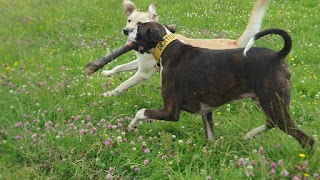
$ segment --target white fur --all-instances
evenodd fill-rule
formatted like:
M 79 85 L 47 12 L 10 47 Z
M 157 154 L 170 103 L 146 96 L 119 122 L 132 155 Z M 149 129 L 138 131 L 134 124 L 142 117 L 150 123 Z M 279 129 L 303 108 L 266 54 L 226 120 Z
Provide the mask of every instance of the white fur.
M 245 135 L 245 139 L 247 140 L 252 139 L 256 137 L 262 133 L 263 132 L 267 130 L 267 126 L 266 125 L 262 125 L 252 130 Z
M 138 59 L 134 60 L 128 63 L 117 66 L 111 70 L 105 70 L 100 73 L 104 76 L 111 76 L 119 72 L 128 71 L 138 69 Z
M 146 109 L 140 109 L 136 114 L 134 119 L 132 120 L 128 126 L 128 129 L 131 130 L 132 130 L 136 127 L 139 122 L 140 121 L 147 118 L 144 114 Z
M 204 114 L 203 118 L 206 124 L 205 128 L 206 126 L 206 131 L 208 139 L 211 140 L 214 138 L 213 134 L 213 130 L 211 128 L 206 116 Z
M 135 41 L 137 34 L 137 29 L 133 29 L 131 33 L 130 33 L 128 38 L 128 42 L 133 41 L 131 42 L 136 42 L 136 39 Z
M 162 74 L 163 68 L 162 63 L 162 59 L 160 56 L 160 86 L 162 83 Z
M 212 111 L 214 108 L 206 104 L 202 103 L 200 103 L 200 110 L 196 113 L 203 115 L 208 113 Z
M 213 130 L 211 129 L 210 125 L 206 116 L 207 113 L 212 112 L 212 111 L 214 108 L 206 104 L 201 102 L 200 105 L 200 111 L 199 109 L 198 114 L 201 114 L 204 121 L 205 121 L 206 124 L 205 128 L 206 126 L 206 132 L 208 139 L 212 139 L 214 138 L 213 134 Z
M 136 72 L 134 76 L 131 77 L 122 83 L 115 89 L 111 91 L 107 92 L 103 94 L 104 97 L 113 96 L 117 95 L 128 89 L 133 86 L 139 84 L 144 81 L 150 78 L 152 74 L 156 72 L 156 70 L 153 66 L 157 63 L 156 62 L 153 56 L 154 55 L 148 54 L 147 53 L 141 54 L 136 52 L 137 59 L 131 63 L 129 63 L 118 66 L 110 71 L 104 70 L 106 71 L 102 71 L 102 74 L 105 75 L 120 72 L 126 69 L 130 70 L 135 67 L 138 67 L 138 71 Z
M 251 38 L 245 48 L 243 53 L 244 55 L 245 57 L 247 52 L 249 49 L 250 51 L 251 46 L 252 48 L 255 42 L 255 38 L 253 38 L 255 37 Z
M 237 45 L 240 47 L 244 47 L 247 43 L 248 42 L 247 39 L 249 39 L 259 32 L 261 28 L 262 22 L 261 20 L 264 18 L 267 7 L 267 6 L 264 4 L 269 2 L 267 0 L 263 0 L 257 3 L 256 3 L 251 14 L 248 25 L 247 25 L 246 29 L 239 39 L 238 40 Z

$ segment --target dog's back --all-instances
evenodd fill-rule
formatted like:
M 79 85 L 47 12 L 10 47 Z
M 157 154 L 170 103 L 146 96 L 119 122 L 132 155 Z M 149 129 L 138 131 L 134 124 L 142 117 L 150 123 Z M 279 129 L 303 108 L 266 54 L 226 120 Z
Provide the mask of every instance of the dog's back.
M 164 53 L 163 59 L 166 59 L 162 73 L 163 85 L 171 83 L 175 86 L 174 90 L 181 94 L 181 99 L 193 102 L 203 102 L 212 107 L 218 106 L 232 100 L 241 99 L 242 95 L 249 92 L 257 93 L 269 86 L 275 85 L 274 80 L 277 79 L 276 83 L 280 83 L 279 85 L 286 89 L 290 89 L 290 75 L 284 58 L 290 52 L 291 46 L 291 39 L 285 31 L 274 29 L 269 29 L 255 36 L 255 40 L 268 34 L 278 34 L 284 37 L 285 45 L 283 49 L 277 52 L 267 48 L 256 47 L 252 48 L 247 47 L 245 55 L 244 48 L 225 50 L 214 50 L 194 47 L 177 41 L 170 44 Z M 208 94 L 215 96 L 208 99 Z M 191 110 L 191 107 L 186 107 L 186 110 Z M 193 93 L 197 93 L 196 97 Z

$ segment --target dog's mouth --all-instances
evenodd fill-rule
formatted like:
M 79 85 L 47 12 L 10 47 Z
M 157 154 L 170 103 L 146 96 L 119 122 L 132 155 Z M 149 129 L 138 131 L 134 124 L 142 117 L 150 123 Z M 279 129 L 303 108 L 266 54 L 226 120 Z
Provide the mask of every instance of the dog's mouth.
M 137 42 L 136 39 L 137 34 L 137 30 L 134 30 L 130 32 L 128 36 L 127 43 L 126 41 L 126 45 L 134 43 L 135 45 L 135 46 L 134 50 L 142 54 L 145 52 L 146 52 L 144 46 Z
M 137 42 L 135 39 L 131 39 L 130 36 L 127 40 L 126 45 L 133 44 L 135 44 L 134 50 L 142 54 L 146 52 L 147 52 L 145 47 Z

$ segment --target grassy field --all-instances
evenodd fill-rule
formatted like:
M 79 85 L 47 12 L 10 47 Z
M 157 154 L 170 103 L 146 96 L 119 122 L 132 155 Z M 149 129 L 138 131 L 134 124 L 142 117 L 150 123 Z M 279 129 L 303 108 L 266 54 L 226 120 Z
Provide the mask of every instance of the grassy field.
M 126 21 L 121 5 L 121 0 L 0 0 L 0 59 L 1 63 L 0 74 L 0 179 L 237 179 L 320 179 L 320 147 L 318 141 L 320 129 L 320 66 L 319 62 L 320 44 L 320 1 L 271 0 L 262 28 L 280 28 L 289 32 L 293 40 L 293 48 L 287 60 L 292 73 L 292 88 L 291 113 L 294 120 L 306 133 L 314 137 L 317 141 L 313 152 L 309 153 L 302 149 L 296 141 L 278 129 L 274 129 L 251 141 L 244 140 L 245 133 L 264 122 L 265 117 L 259 108 L 250 101 L 240 101 L 227 104 L 214 111 L 215 140 L 207 142 L 204 138 L 201 116 L 182 113 L 179 122 L 174 123 L 149 120 L 141 125 L 136 132 L 126 133 L 126 127 L 139 108 L 158 108 L 162 106 L 159 81 L 159 74 L 154 74 L 150 80 L 129 90 L 118 97 L 102 98 L 98 96 L 103 92 L 113 89 L 121 82 L 134 74 L 134 72 L 126 72 L 110 78 L 101 77 L 99 72 L 90 77 L 85 76 L 83 72 L 87 63 L 102 56 L 125 43 L 127 39 L 120 33 Z M 192 37 L 203 38 L 221 37 L 236 38 L 240 36 L 246 25 L 254 0 L 220 0 L 182 1 L 158 0 L 158 11 L 160 22 L 168 24 L 177 24 L 179 33 Z M 284 43 L 276 38 L 261 39 L 256 44 L 273 49 L 279 49 Z M 107 69 L 134 59 L 134 52 L 122 56 L 107 66 Z M 146 10 L 152 0 L 135 0 L 134 3 L 142 10 Z

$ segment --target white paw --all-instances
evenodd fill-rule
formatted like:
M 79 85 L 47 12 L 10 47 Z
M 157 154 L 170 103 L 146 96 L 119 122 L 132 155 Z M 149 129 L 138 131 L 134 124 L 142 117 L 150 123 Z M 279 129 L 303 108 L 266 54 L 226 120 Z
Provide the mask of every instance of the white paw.
M 252 130 L 246 134 L 244 138 L 247 140 L 253 139 L 258 137 L 262 134 L 261 133 L 267 130 L 267 126 L 266 125 L 262 125 Z
M 117 95 L 118 94 L 114 91 L 109 91 L 105 93 L 103 93 L 103 97 L 109 97 Z
M 256 138 L 253 133 L 252 131 L 251 131 L 247 133 L 244 138 L 246 140 L 250 140 Z
M 133 131 L 135 128 L 135 126 L 134 126 L 130 124 L 129 123 L 128 129 L 129 131 Z
M 101 73 L 101 75 L 108 77 L 112 76 L 113 75 L 115 74 L 111 72 L 113 71 L 105 70 L 103 70 Z
M 138 126 L 142 124 L 142 121 L 131 121 L 129 125 L 128 124 L 128 129 L 129 131 L 133 131 L 138 128 Z

